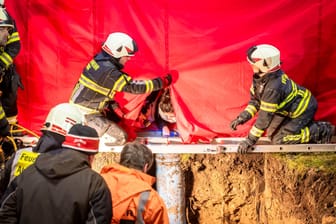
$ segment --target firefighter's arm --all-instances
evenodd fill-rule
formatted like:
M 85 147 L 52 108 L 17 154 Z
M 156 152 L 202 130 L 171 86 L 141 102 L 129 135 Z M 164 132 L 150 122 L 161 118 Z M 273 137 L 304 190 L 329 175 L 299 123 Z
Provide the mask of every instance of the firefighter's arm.
M 255 98 L 253 84 L 250 89 L 250 99 L 247 106 L 246 107 L 235 119 L 231 121 L 230 126 L 232 130 L 237 130 L 237 126 L 245 123 L 255 116 L 258 111 L 259 111 L 260 107 L 260 102 L 259 100 Z
M 238 125 L 241 125 L 245 123 L 251 119 L 253 117 L 254 117 L 258 110 L 256 106 L 252 103 L 250 102 L 247 106 L 235 119 L 231 121 L 230 126 L 232 130 L 236 130 Z
M 239 144 L 238 148 L 238 152 L 243 154 L 248 152 L 251 147 L 256 144 L 259 138 L 263 135 L 265 131 L 269 126 L 274 116 L 275 108 L 277 108 L 277 104 L 271 103 L 266 103 L 263 101 L 261 101 L 261 109 L 260 109 L 258 117 L 254 125 L 251 129 L 247 138 Z M 266 104 L 268 109 L 266 111 Z M 269 109 L 272 108 L 274 109 Z
M 172 84 L 173 79 L 171 74 L 167 74 L 167 75 L 153 79 L 145 80 L 131 80 L 123 87 L 122 91 L 131 93 L 136 94 L 141 94 L 148 93 L 162 89 L 167 87 Z

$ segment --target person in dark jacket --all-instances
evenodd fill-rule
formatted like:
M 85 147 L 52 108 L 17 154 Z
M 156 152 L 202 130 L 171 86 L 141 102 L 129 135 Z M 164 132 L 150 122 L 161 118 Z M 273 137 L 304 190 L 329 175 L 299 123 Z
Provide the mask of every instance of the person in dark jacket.
M 35 147 L 29 147 L 21 149 L 15 152 L 11 157 L 5 164 L 5 168 L 0 170 L 0 198 L 6 189 L 11 180 L 20 175 L 22 171 L 33 163 L 39 155 L 41 153 L 52 151 L 52 150 L 61 148 L 61 146 L 65 139 L 65 136 L 69 130 L 74 124 L 79 123 L 84 123 L 83 115 L 78 107 L 75 106 L 68 103 L 61 103 L 52 108 L 49 112 L 47 116 L 44 124 L 41 130 L 42 134 L 37 143 Z
M 143 94 L 158 90 L 169 86 L 172 82 L 172 75 L 168 74 L 164 76 L 149 80 L 134 80 L 122 70 L 127 62 L 138 50 L 136 43 L 130 36 L 124 33 L 116 32 L 110 34 L 102 46 L 102 51 L 96 55 L 87 65 L 84 69 L 74 89 L 70 98 L 70 103 L 76 104 L 83 110 L 86 115 L 86 121 L 89 126 L 94 127 L 102 138 L 106 140 L 106 144 L 111 145 L 122 145 L 127 141 L 128 135 L 117 123 L 123 120 L 127 120 L 125 113 L 119 105 L 115 98 L 116 93 L 121 92 L 126 92 L 134 94 Z
M 21 44 L 19 34 L 14 20 L 5 8 L 4 1 L 0 1 L 0 94 L 0 100 L 5 113 L 6 117 L 8 121 L 14 128 L 17 121 L 18 110 L 17 105 L 17 92 L 19 86 L 23 89 L 20 77 L 15 68 L 14 62 L 14 58 L 19 54 L 21 48 Z
M 254 72 L 252 85 L 250 89 L 250 100 L 244 111 L 240 113 L 238 117 L 231 122 L 231 129 L 236 130 L 237 126 L 245 123 L 258 113 L 257 119 L 250 131 L 247 138 L 239 144 L 238 152 L 245 153 L 253 146 L 264 133 L 267 129 L 267 135 L 271 140 L 273 144 L 289 144 L 312 143 L 329 143 L 334 133 L 334 127 L 331 123 L 322 121 L 314 121 L 314 116 L 317 109 L 317 101 L 310 91 L 306 88 L 297 84 L 286 75 L 280 68 L 280 52 L 276 47 L 266 44 L 250 47 L 247 53 L 247 59 L 250 64 Z
M 94 155 L 98 152 L 99 144 L 99 140 L 98 133 L 92 128 L 88 126 L 79 124 L 75 124 L 70 130 L 61 148 L 49 152 L 43 153 L 37 158 L 35 163 L 27 168 L 22 174 L 13 180 L 7 190 L 0 207 L 0 223 L 11 223 L 34 224 L 38 223 L 59 224 L 76 224 L 80 223 L 107 224 L 111 223 L 112 213 L 112 206 L 111 195 L 106 183 L 100 174 L 91 169 L 91 165 Z

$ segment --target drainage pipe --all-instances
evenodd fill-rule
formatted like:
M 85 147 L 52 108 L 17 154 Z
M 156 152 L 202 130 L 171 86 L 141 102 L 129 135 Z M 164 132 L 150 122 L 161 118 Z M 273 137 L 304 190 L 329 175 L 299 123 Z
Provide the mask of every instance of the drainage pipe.
M 169 223 L 174 224 L 186 224 L 185 211 L 185 194 L 184 179 L 182 171 L 180 164 L 180 154 L 156 154 L 155 161 L 156 159 L 156 177 L 157 179 L 156 184 L 157 190 L 160 195 L 164 201 L 166 205 L 168 212 L 169 219 Z

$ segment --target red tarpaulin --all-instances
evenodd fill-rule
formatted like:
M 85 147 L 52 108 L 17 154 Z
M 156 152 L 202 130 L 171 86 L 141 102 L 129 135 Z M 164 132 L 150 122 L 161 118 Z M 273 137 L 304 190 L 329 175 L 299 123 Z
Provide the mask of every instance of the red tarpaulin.
M 281 50 L 284 71 L 298 83 L 309 88 L 318 99 L 319 106 L 316 118 L 330 121 L 336 124 L 336 91 L 334 87 L 336 82 L 336 43 L 335 39 L 336 21 L 336 1 L 325 0 L 311 1 L 292 1 L 288 0 L 268 1 L 257 0 L 253 1 L 238 0 L 232 1 L 212 0 L 208 1 L 146 0 L 27 0 L 14 1 L 6 0 L 7 8 L 16 20 L 22 43 L 22 49 L 15 61 L 26 90 L 19 90 L 19 123 L 35 131 L 39 130 L 50 108 L 59 103 L 68 101 L 72 89 L 79 77 L 82 69 L 97 51 L 109 33 L 117 31 L 125 32 L 135 39 L 139 47 L 139 52 L 126 66 L 125 70 L 135 78 L 152 78 L 163 75 L 170 70 L 178 70 L 179 77 L 172 87 L 173 104 L 177 114 L 177 128 L 186 143 L 202 138 L 210 139 L 216 136 L 245 136 L 251 125 L 251 121 L 234 132 L 229 129 L 229 123 L 245 107 L 248 100 L 252 72 L 246 60 L 246 50 L 252 45 L 266 43 L 274 45 Z M 120 96 L 130 112 L 143 101 L 144 96 L 135 96 L 126 94 Z

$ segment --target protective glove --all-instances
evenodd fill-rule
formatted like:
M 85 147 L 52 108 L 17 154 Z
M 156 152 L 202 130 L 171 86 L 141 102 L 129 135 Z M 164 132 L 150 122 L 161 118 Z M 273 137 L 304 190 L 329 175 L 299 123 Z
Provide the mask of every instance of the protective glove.
M 246 121 L 244 119 L 239 116 L 235 119 L 236 120 L 231 121 L 230 126 L 232 130 L 237 130 L 237 126 L 242 124 Z
M 171 85 L 171 84 L 173 80 L 172 79 L 172 75 L 170 74 L 168 74 L 166 75 L 161 78 L 163 83 L 163 88 L 165 88 Z
M 243 154 L 247 153 L 252 147 L 255 143 L 255 142 L 248 138 L 247 138 L 241 142 L 238 147 L 238 153 Z

